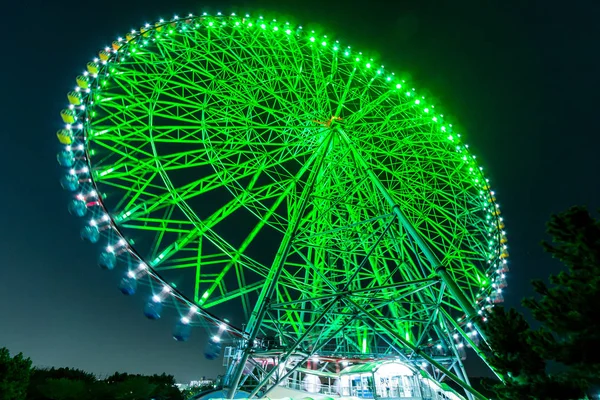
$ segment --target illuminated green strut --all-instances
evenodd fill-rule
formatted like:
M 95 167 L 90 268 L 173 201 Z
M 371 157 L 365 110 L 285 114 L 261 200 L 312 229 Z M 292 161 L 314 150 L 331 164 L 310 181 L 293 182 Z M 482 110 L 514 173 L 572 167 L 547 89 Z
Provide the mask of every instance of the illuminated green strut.
M 163 302 L 175 297 L 180 315 L 190 320 L 181 303 L 211 322 L 209 329 L 228 319 L 226 332 L 243 336 L 229 376 L 230 396 L 237 389 L 247 360 L 275 347 L 290 357 L 294 352 L 368 358 L 397 358 L 456 380 L 477 397 L 466 380 L 462 360 L 468 352 L 484 358 L 485 341 L 478 328 L 506 285 L 506 238 L 498 204 L 481 169 L 460 136 L 431 103 L 397 75 L 368 56 L 325 35 L 281 21 L 233 15 L 182 18 L 159 22 L 127 35 L 88 65 L 88 74 L 79 77 L 71 108 L 62 112 L 66 125 L 59 135 L 60 142 L 83 141 L 81 153 L 71 143 L 67 147 L 88 170 L 75 166 L 72 171 L 82 181 L 79 196 L 99 210 L 88 223 L 108 238 L 108 249 L 123 259 L 130 256 L 127 274 L 148 278 L 154 295 Z M 158 290 L 157 281 L 168 288 Z

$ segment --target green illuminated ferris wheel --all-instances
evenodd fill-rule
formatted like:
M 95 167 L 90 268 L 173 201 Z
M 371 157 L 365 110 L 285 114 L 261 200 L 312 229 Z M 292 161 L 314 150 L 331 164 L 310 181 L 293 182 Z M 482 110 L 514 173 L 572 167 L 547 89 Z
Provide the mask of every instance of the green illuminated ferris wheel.
M 67 168 L 61 184 L 74 193 L 69 211 L 84 218 L 83 239 L 106 244 L 98 263 L 108 269 L 123 266 L 122 292 L 132 295 L 140 282 L 150 287 L 146 316 L 158 319 L 164 306 L 174 307 L 181 316 L 175 337 L 184 341 L 195 324 L 239 338 L 238 352 L 230 372 L 230 385 L 237 386 L 248 359 L 280 349 L 281 359 L 297 354 L 354 360 L 397 357 L 420 366 L 423 362 L 462 382 L 460 371 L 467 350 L 483 357 L 479 347 L 485 345 L 478 328 L 490 306 L 502 299 L 508 253 L 500 211 L 487 180 L 468 147 L 428 100 L 376 60 L 321 33 L 304 31 L 301 26 L 257 17 L 220 14 L 182 17 L 147 25 L 114 42 L 89 63 L 69 96 L 70 106 L 61 113 L 66 126 L 57 133 L 63 146 L 58 162 Z

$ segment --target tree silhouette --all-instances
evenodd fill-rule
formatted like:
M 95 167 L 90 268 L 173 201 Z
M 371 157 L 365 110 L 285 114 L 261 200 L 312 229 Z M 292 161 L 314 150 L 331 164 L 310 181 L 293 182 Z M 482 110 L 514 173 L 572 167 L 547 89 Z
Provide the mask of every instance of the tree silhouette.
M 600 383 L 600 222 L 594 219 L 584 207 L 574 207 L 564 212 L 553 215 L 547 225 L 547 231 L 552 241 L 542 243 L 545 250 L 564 264 L 567 270 L 549 277 L 550 286 L 539 280 L 532 282 L 537 298 L 524 299 L 523 305 L 531 310 L 533 317 L 540 325 L 539 329 L 533 330 L 521 314 L 513 309 L 507 311 L 500 307 L 494 308 L 485 327 L 493 351 L 488 356 L 491 363 L 505 376 L 506 384 L 494 387 L 498 399 L 581 399 Z M 551 374 L 549 365 L 553 366 Z
M 0 348 L 0 399 L 22 400 L 26 398 L 27 389 L 29 381 L 31 366 L 31 360 L 25 357 L 20 353 L 11 358 L 8 348 Z

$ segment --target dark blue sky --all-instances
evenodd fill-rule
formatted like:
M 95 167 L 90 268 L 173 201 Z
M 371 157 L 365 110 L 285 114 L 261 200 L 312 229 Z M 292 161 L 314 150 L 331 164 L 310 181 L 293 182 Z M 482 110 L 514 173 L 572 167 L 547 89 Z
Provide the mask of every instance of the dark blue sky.
M 539 247 L 548 215 L 578 204 L 600 207 L 600 191 L 597 175 L 600 168 L 598 123 L 599 59 L 597 52 L 600 11 L 597 1 L 416 1 L 354 2 L 302 1 L 212 2 L 213 8 L 200 8 L 208 2 L 142 0 L 87 2 L 64 0 L 58 3 L 42 0 L 13 2 L 10 15 L 5 14 L 2 53 L 2 162 L 0 261 L 0 345 L 31 357 L 36 365 L 73 366 L 104 375 L 116 370 L 141 373 L 170 373 L 183 381 L 219 373 L 219 362 L 207 362 L 202 355 L 205 342 L 196 335 L 188 344 L 176 343 L 170 336 L 174 316 L 153 323 L 142 317 L 142 298 L 125 298 L 115 289 L 118 275 L 101 271 L 96 265 L 96 249 L 79 241 L 79 222 L 66 211 L 68 195 L 61 190 L 55 155 L 58 148 L 54 132 L 60 127 L 59 111 L 66 105 L 66 92 L 72 88 L 74 79 L 98 50 L 129 30 L 173 13 L 265 9 L 294 16 L 297 21 L 316 22 L 354 47 L 378 51 L 385 65 L 412 74 L 416 88 L 426 88 L 462 126 L 462 131 L 490 177 L 504 211 L 511 249 L 511 268 L 506 305 L 517 306 L 521 298 L 532 293 L 528 281 L 556 271 L 558 267 Z

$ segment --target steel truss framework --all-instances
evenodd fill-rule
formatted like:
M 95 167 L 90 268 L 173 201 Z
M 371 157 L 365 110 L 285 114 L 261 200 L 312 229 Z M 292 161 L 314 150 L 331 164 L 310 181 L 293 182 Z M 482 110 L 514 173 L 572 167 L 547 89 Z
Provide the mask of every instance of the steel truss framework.
M 91 188 L 98 199 L 91 224 L 98 227 L 98 215 L 105 215 L 109 252 L 142 262 L 150 277 L 171 287 L 166 291 L 206 315 L 228 316 L 233 322 L 227 328 L 246 339 L 229 381 L 235 391 L 248 358 L 259 355 L 264 344 L 281 349 L 283 363 L 293 354 L 325 352 L 342 356 L 391 356 L 420 364 L 424 361 L 477 395 L 465 379 L 460 359 L 466 345 L 482 356 L 477 328 L 491 299 L 497 299 L 504 277 L 507 252 L 499 208 L 479 167 L 461 139 L 426 100 L 395 75 L 366 56 L 323 35 L 277 21 L 231 15 L 190 17 L 149 25 L 106 48 L 78 80 L 77 102 L 62 114 L 67 125 L 62 133 L 83 144 L 81 153 L 68 146 L 78 160 L 70 175 L 77 175 L 82 191 L 77 198 L 89 198 Z M 447 369 L 450 356 L 455 373 Z

